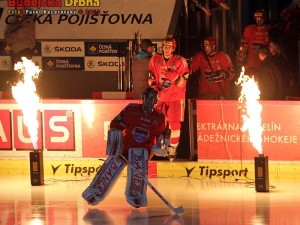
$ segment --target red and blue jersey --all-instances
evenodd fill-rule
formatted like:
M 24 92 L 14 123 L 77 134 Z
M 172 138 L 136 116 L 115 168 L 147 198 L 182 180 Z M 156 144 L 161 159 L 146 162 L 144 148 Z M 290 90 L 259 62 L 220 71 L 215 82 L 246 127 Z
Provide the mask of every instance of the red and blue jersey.
M 136 104 L 130 103 L 111 121 L 110 128 L 115 129 L 122 130 L 124 150 L 124 155 L 127 156 L 128 150 L 131 148 L 147 148 L 150 154 L 152 145 L 156 144 L 156 140 L 161 134 L 165 137 L 170 138 L 170 131 L 168 123 L 165 114 L 160 111 L 161 110 L 154 109 L 153 112 L 148 115 L 145 114 L 142 104 Z

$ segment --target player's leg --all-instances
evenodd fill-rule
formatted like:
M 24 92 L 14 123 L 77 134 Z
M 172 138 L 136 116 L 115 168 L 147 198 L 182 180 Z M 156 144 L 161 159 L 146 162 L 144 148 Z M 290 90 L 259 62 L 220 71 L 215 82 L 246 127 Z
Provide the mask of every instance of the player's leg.
M 127 169 L 127 178 L 126 193 L 125 191 L 127 201 L 129 204 L 136 208 L 143 207 L 147 206 L 148 202 L 147 201 L 146 190 L 147 192 L 147 185 L 137 171 L 135 170 L 130 166 L 128 166 Z M 129 150 L 128 157 L 128 161 L 140 172 L 147 178 L 148 176 L 148 149 L 142 148 L 132 148 L 130 149 Z
M 126 164 L 122 159 L 117 156 L 122 154 L 123 150 L 122 131 L 120 130 L 109 130 L 108 133 L 107 147 L 106 152 L 109 157 L 108 157 L 95 176 L 89 187 L 83 192 L 82 196 L 89 204 L 93 205 L 97 204 L 105 198 L 111 188 Z
M 172 161 L 176 158 L 177 150 L 177 149 L 179 142 L 181 131 L 181 124 L 184 120 L 185 100 L 186 99 L 184 99 L 176 101 L 168 102 L 169 107 L 167 113 L 167 118 L 168 118 L 171 131 L 171 137 L 170 141 L 172 146 L 168 148 L 168 152 L 170 161 Z
M 94 205 L 98 204 L 101 201 L 106 197 L 115 182 L 126 164 L 120 157 L 116 156 L 109 156 L 99 170 L 95 176 L 89 187 L 82 193 L 82 196 L 89 204 Z

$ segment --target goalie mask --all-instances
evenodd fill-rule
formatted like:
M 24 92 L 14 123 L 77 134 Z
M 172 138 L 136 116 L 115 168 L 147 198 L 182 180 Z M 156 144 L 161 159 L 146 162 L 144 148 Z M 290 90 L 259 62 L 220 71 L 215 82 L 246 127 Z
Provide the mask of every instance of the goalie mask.
M 158 94 L 156 90 L 152 88 L 147 88 L 142 94 L 142 98 L 144 110 L 145 110 L 146 114 L 152 113 L 154 108 L 158 101 Z

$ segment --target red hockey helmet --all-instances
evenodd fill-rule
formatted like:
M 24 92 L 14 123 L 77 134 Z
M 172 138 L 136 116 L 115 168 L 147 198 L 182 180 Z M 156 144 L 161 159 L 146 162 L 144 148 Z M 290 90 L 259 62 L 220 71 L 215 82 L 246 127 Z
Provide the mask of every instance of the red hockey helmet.
M 209 37 L 205 39 L 203 43 L 205 45 L 216 45 L 216 41 L 213 37 Z
M 163 42 L 162 43 L 162 47 L 164 47 L 164 45 L 168 45 L 173 46 L 174 51 L 175 50 L 177 45 L 175 39 L 171 38 L 165 38 Z
M 255 11 L 254 15 L 254 19 L 259 18 L 264 18 L 262 19 L 266 20 L 266 14 L 264 10 L 265 9 L 259 9 Z

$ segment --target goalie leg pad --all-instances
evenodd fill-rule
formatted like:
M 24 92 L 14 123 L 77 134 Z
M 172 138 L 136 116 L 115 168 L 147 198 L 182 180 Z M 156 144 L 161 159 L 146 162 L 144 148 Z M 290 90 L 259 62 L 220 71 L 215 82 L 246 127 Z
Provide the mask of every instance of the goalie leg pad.
M 144 181 L 139 173 L 129 165 L 128 164 L 127 171 L 127 176 L 126 193 L 125 191 L 127 201 L 129 204 L 136 208 L 140 207 L 144 207 L 148 205 L 146 193 L 147 189 L 147 185 Z M 144 148 L 133 148 L 129 149 L 128 161 L 141 173 L 147 178 L 148 176 L 148 149 Z
M 118 157 L 113 156 L 109 156 L 101 167 L 100 169 L 95 176 L 89 187 L 82 193 L 82 197 L 91 205 L 95 205 L 97 204 L 105 198 L 111 189 L 116 180 L 126 165 L 126 163 Z
M 114 156 L 122 155 L 123 151 L 123 142 L 122 131 L 120 130 L 110 130 L 108 131 L 107 144 L 106 153 L 108 156 L 111 155 L 116 155 Z

